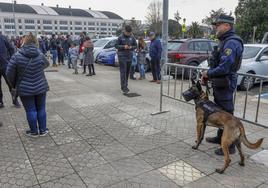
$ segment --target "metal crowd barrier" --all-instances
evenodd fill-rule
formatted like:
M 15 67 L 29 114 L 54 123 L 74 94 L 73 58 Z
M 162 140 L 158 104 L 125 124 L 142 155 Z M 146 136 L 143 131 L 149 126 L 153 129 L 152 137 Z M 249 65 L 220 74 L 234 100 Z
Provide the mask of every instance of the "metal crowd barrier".
M 179 64 L 167 63 L 162 66 L 161 73 L 161 78 L 160 95 L 159 112 L 154 113 L 151 115 L 155 115 L 167 112 L 169 111 L 163 111 L 163 98 L 165 97 L 174 100 L 186 103 L 182 97 L 182 93 L 191 86 L 191 80 L 194 75 L 194 79 L 198 80 L 200 77 L 200 71 L 208 69 L 204 68 L 193 66 Z M 254 117 L 247 116 L 248 99 L 250 82 L 248 82 L 246 92 L 245 90 L 245 98 L 243 108 L 243 114 L 237 114 L 235 109 L 235 116 L 240 119 L 247 122 L 263 127 L 267 128 L 268 124 L 258 122 L 260 109 L 261 95 L 263 91 L 263 83 L 268 80 L 268 76 L 264 76 L 252 74 L 242 73 L 238 72 L 237 75 L 241 77 L 253 78 L 259 80 L 259 91 L 257 95 L 257 105 L 254 111 Z M 237 86 L 234 95 L 234 106 L 236 106 L 237 98 Z M 189 69 L 189 75 L 187 79 L 185 79 L 185 70 Z M 164 88 L 165 84 L 167 84 L 166 88 L 167 92 L 164 92 Z M 189 104 L 194 105 L 194 102 L 188 102 Z M 188 88 L 185 88 L 185 83 Z M 170 78 L 174 76 L 174 79 Z M 178 85 L 179 86 L 179 93 L 178 90 Z M 171 84 L 172 79 L 173 83 Z M 268 123 L 268 117 L 267 120 Z M 172 87 L 173 84 L 173 89 Z M 212 88 L 211 91 L 212 93 Z

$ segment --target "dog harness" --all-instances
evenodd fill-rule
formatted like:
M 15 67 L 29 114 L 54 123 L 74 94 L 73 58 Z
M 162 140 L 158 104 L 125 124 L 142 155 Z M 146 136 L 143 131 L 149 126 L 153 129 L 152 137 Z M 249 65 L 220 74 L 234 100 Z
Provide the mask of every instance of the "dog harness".
M 211 101 L 207 100 L 208 101 L 201 101 L 196 103 L 196 109 L 199 108 L 201 108 L 204 112 L 204 117 L 203 121 L 205 125 L 207 121 L 209 116 L 214 113 L 217 112 L 222 111 L 222 110 L 218 105 Z

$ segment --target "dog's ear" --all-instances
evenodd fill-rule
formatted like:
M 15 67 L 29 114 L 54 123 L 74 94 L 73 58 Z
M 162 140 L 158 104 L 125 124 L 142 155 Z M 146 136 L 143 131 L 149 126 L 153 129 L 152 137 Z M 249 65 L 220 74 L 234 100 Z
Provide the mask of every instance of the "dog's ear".
M 192 81 L 192 85 L 196 85 L 196 84 L 193 78 L 190 80 Z
M 200 81 L 198 80 L 196 84 L 197 89 L 200 91 L 202 91 L 202 87 Z

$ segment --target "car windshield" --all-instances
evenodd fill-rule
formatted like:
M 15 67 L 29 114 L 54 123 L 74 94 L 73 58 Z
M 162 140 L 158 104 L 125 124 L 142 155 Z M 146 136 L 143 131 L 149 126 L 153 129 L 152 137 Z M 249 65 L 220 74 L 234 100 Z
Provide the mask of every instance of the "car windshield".
M 102 47 L 108 42 L 110 41 L 107 39 L 99 39 L 101 40 L 97 40 L 94 44 L 94 47 Z
M 254 58 L 258 53 L 261 49 L 261 47 L 246 46 L 245 45 L 243 55 L 243 59 L 247 59 Z
M 179 50 L 180 46 L 181 46 L 182 42 L 175 42 L 169 41 L 167 47 L 169 52 L 170 51 L 174 51 Z

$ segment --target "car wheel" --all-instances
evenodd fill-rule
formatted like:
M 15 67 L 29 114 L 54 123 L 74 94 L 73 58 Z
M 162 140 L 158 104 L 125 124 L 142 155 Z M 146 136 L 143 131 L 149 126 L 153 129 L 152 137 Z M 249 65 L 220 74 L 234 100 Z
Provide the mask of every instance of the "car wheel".
M 255 82 L 255 78 L 251 77 L 247 77 L 245 75 L 242 79 L 241 83 L 240 84 L 240 88 L 242 91 L 246 91 L 247 90 L 247 86 L 249 91 L 252 87 L 253 87 Z M 254 72 L 253 72 L 248 72 L 246 73 L 255 74 Z
M 184 77 L 185 79 L 189 79 L 190 75 L 190 72 L 191 72 L 191 78 L 196 78 L 198 73 L 199 72 L 195 69 L 191 71 L 189 70 L 191 69 L 187 69 L 187 67 L 184 72 Z M 198 67 L 197 66 L 199 65 L 198 62 L 191 62 L 187 65 L 194 66 Z

